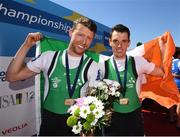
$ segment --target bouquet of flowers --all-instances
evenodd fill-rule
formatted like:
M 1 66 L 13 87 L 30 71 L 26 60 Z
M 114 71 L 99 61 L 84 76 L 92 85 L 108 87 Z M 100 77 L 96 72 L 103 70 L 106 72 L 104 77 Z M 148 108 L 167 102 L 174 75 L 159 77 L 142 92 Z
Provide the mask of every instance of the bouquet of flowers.
M 87 92 L 87 96 L 94 96 L 96 97 L 104 103 L 105 110 L 104 108 L 105 113 L 104 117 L 106 118 L 104 118 L 106 125 L 104 126 L 110 126 L 111 122 L 111 118 L 113 109 L 112 110 L 113 106 L 113 102 L 118 101 L 119 101 L 119 100 L 121 89 L 122 88 L 120 84 L 119 83 L 119 82 L 112 80 L 107 79 L 104 79 L 96 81 L 91 85 L 95 85 L 93 87 L 89 87 L 88 91 Z
M 104 109 L 104 105 L 100 99 L 99 101 L 96 97 L 90 96 L 86 96 L 88 97 L 84 97 L 76 99 L 76 103 L 70 107 L 68 111 L 69 111 L 71 115 L 67 120 L 67 125 L 71 127 L 72 127 L 72 132 L 76 133 L 74 134 L 79 134 L 81 133 L 87 135 L 94 131 L 96 127 L 100 127 L 102 124 L 106 124 L 104 122 L 104 117 L 105 113 Z
M 89 87 L 89 88 L 86 95 L 88 96 L 91 95 L 89 96 L 94 96 L 96 97 L 104 103 L 105 107 L 105 109 L 111 109 L 114 101 L 118 101 L 120 96 L 120 92 L 122 87 L 121 86 L 117 81 L 107 79 L 103 79 L 103 80 L 96 81 L 92 84 L 94 85 L 93 87 Z
M 86 97 L 84 97 L 74 100 L 77 102 L 69 108 L 68 113 L 69 111 L 71 115 L 67 120 L 67 125 L 71 127 L 72 127 L 72 131 L 76 134 L 82 133 L 86 135 L 87 135 L 92 132 L 98 127 L 100 129 L 104 126 L 110 126 L 112 111 L 113 102 L 119 99 L 121 88 L 120 84 L 118 82 L 111 80 L 107 79 L 103 79 L 95 82 L 93 87 L 89 87 L 86 93 Z

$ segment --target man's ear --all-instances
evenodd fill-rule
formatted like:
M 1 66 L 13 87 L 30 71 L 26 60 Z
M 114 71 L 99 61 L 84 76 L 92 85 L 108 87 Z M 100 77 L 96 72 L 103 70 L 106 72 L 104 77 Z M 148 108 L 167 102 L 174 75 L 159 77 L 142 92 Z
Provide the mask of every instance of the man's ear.
M 112 47 L 111 45 L 113 44 L 111 44 L 112 42 L 111 38 L 110 37 L 109 40 L 109 45 Z
M 128 48 L 129 48 L 131 44 L 131 40 L 129 40 L 128 44 Z
M 73 30 L 71 28 L 69 31 L 69 35 L 71 38 Z

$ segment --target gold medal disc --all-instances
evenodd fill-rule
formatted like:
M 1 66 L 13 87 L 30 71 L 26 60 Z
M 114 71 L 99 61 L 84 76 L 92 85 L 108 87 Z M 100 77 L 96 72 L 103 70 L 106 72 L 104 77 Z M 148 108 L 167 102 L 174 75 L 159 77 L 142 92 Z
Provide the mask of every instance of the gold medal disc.
M 121 98 L 119 101 L 120 104 L 123 105 L 127 105 L 129 101 L 129 99 L 127 98 Z

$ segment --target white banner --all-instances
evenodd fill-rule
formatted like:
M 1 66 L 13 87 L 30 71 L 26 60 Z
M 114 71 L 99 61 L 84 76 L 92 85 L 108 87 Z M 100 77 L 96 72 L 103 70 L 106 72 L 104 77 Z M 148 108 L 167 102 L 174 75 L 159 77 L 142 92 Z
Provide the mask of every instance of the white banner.
M 5 74 L 7 67 L 10 62 L 12 58 L 13 57 L 0 57 L 0 136 L 2 135 L 6 136 L 13 135 L 23 135 L 27 136 L 31 135 L 36 134 L 35 107 L 35 99 L 34 82 L 34 78 L 29 79 L 22 81 L 11 83 L 7 82 L 5 79 Z

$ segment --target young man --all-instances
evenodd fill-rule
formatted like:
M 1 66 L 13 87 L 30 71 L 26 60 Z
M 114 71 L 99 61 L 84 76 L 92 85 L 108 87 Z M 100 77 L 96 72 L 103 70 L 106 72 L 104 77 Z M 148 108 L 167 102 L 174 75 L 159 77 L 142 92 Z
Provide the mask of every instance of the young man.
M 71 129 L 66 124 L 66 120 L 69 115 L 67 112 L 69 106 L 73 104 L 75 99 L 80 97 L 80 90 L 84 83 L 92 78 L 92 76 L 96 77 L 95 73 L 96 63 L 84 53 L 89 48 L 97 29 L 96 24 L 92 20 L 85 18 L 80 18 L 74 22 L 72 29 L 69 32 L 70 40 L 69 45 L 67 50 L 63 51 L 49 51 L 42 54 L 37 58 L 25 64 L 24 60 L 30 48 L 34 46 L 36 42 L 42 39 L 42 35 L 38 32 L 34 33 L 29 33 L 26 39 L 10 64 L 7 71 L 6 75 L 6 79 L 10 82 L 26 79 L 30 77 L 38 74 L 43 71 L 45 78 L 45 89 L 44 94 L 46 95 L 43 103 L 42 114 L 42 121 L 40 129 L 40 135 L 52 135 L 69 136 L 73 135 Z
M 104 78 L 113 79 L 111 80 L 116 80 L 121 84 L 123 88 L 119 102 L 114 102 L 114 106 L 113 107 L 114 111 L 112 115 L 112 123 L 111 127 L 105 129 L 105 135 L 111 135 L 109 136 L 115 135 L 120 136 L 118 135 L 128 136 L 126 135 L 135 136 L 144 136 L 144 132 L 143 123 L 141 112 L 141 104 L 138 97 L 140 93 L 140 81 L 143 74 L 148 74 L 156 76 L 163 77 L 164 73 L 162 69 L 155 66 L 155 64 L 149 62 L 144 59 L 145 58 L 139 57 L 132 57 L 128 55 L 127 54 L 127 49 L 130 45 L 130 33 L 129 29 L 125 26 L 121 24 L 118 24 L 112 28 L 112 30 L 109 41 L 110 45 L 112 48 L 113 54 L 109 60 L 105 61 L 105 63 L 99 65 L 102 71 Z M 160 41 L 162 46 L 163 45 L 163 41 Z

